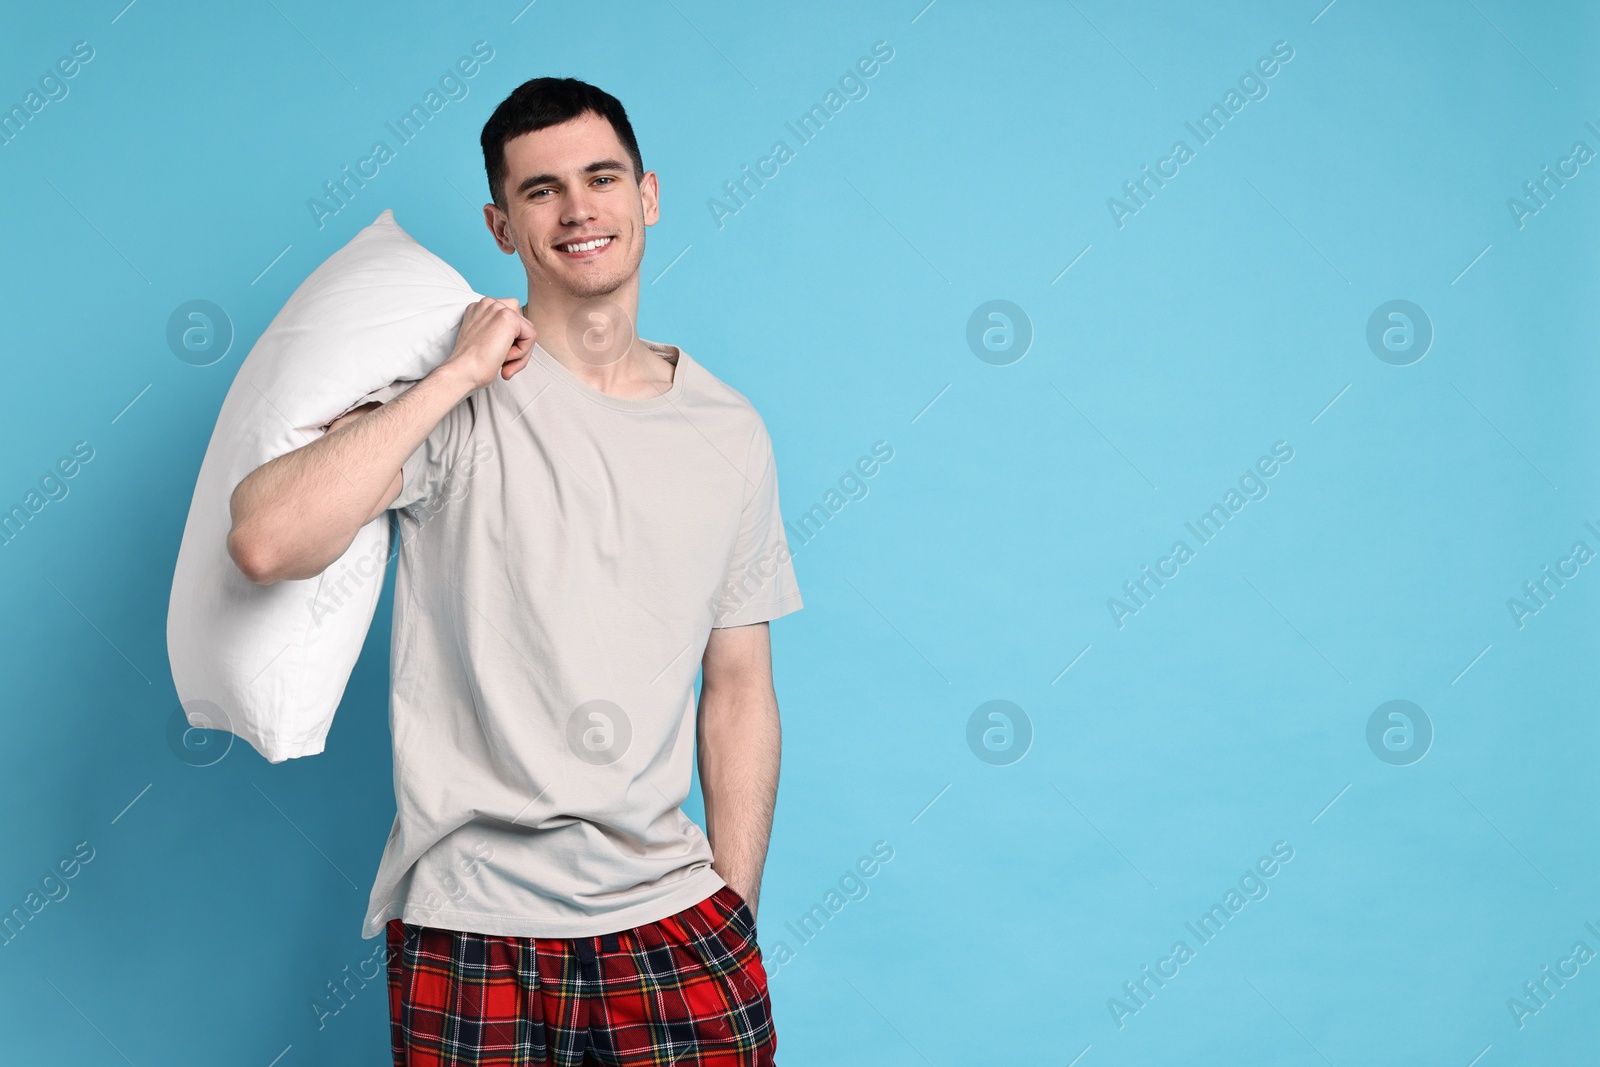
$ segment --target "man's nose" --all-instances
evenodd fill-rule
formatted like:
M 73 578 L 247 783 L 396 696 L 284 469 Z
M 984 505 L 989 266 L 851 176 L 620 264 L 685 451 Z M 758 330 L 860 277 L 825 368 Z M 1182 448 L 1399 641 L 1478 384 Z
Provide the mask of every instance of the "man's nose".
M 565 201 L 562 221 L 566 224 L 580 224 L 596 216 L 591 195 L 587 189 L 579 189 L 569 193 Z

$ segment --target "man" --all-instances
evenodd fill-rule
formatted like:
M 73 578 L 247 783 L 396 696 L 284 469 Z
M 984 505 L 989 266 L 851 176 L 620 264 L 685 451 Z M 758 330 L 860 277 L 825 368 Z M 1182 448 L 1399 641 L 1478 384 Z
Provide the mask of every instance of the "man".
M 481 137 L 491 194 L 484 219 L 502 251 L 519 255 L 527 277 L 528 302 L 487 298 L 467 307 L 451 356 L 424 379 L 383 403 L 364 402 L 333 422 L 327 435 L 256 470 L 234 492 L 230 552 L 256 583 L 318 575 L 343 553 L 362 524 L 395 508 L 402 541 L 395 588 L 391 708 L 397 817 L 382 857 L 362 936 L 386 935 L 395 1064 L 771 1064 L 776 1041 L 754 921 L 779 772 L 780 726 L 771 673 L 768 621 L 802 608 L 783 529 L 770 436 L 750 402 L 676 347 L 640 339 L 634 329 L 646 228 L 659 218 L 657 175 L 645 170 L 627 114 L 611 95 L 574 79 L 538 78 L 518 87 L 490 116 Z M 683 813 L 696 738 L 707 825 L 705 834 Z M 693 686 L 697 661 L 704 675 L 695 732 Z

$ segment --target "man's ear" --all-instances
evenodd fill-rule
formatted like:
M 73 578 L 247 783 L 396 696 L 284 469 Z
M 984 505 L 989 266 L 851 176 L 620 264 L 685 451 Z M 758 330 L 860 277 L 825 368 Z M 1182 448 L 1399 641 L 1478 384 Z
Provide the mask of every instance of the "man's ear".
M 647 226 L 656 224 L 660 216 L 659 205 L 659 186 L 656 171 L 647 171 L 640 183 L 641 196 L 644 210 L 643 215 L 644 221 Z
M 483 206 L 483 226 L 490 227 L 490 234 L 493 234 L 494 241 L 508 257 L 517 252 L 517 246 L 510 238 L 510 217 L 491 202 Z

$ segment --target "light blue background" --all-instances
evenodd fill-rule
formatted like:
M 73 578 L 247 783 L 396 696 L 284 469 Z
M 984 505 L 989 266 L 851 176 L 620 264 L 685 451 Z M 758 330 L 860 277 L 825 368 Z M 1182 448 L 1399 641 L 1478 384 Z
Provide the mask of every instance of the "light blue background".
M 0 104 L 10 108 L 79 39 L 96 55 L 0 155 L 6 213 L 0 503 L 9 508 L 79 439 L 96 455 L 0 554 L 7 712 L 0 752 L 0 910 L 17 906 L 80 840 L 96 855 L 0 954 L 6 1062 L 81 1064 L 387 1064 L 381 978 L 318 1028 L 313 1001 L 376 948 L 358 930 L 393 811 L 386 719 L 389 593 L 321 756 L 270 766 L 241 742 L 208 768 L 180 761 L 166 735 L 176 707 L 163 640 L 168 587 L 194 480 L 223 395 L 251 343 L 303 277 L 384 209 L 485 293 L 524 297 L 524 275 L 483 230 L 480 128 L 495 104 L 527 77 L 570 73 L 621 98 L 664 193 L 643 269 L 642 333 L 679 344 L 755 403 L 775 438 L 784 513 L 795 522 L 881 439 L 895 455 L 795 558 L 806 610 L 772 625 L 786 750 L 759 915 L 784 1067 L 841 1064 L 1574 1064 L 1592 1055 L 1600 1025 L 1600 962 L 1591 962 L 1519 1030 L 1506 1002 L 1600 925 L 1595 644 L 1600 565 L 1590 564 L 1519 630 L 1506 602 L 1600 523 L 1594 422 L 1599 164 L 1591 163 L 1520 229 L 1505 202 L 1600 124 L 1594 8 L 1491 0 L 1266 4 L 814 3 L 784 7 L 672 2 L 334 5 L 285 0 L 234 8 L 114 2 L 11 11 L 0 47 Z M 305 205 L 480 39 L 496 56 L 324 229 Z M 1280 439 L 1295 457 L 1122 629 L 1105 605 Z M 895 57 L 720 230 L 706 204 L 881 39 Z M 1295 858 L 1120 1029 L 1106 1005 L 1224 892 L 1279 840 Z M 1158 158 L 1278 40 L 1295 57 L 1120 230 L 1105 202 Z M 225 358 L 196 368 L 167 348 L 167 317 L 193 298 L 220 304 L 237 332 Z M 1368 315 L 1393 298 L 1425 308 L 1436 337 L 1419 363 L 1393 367 L 1366 346 Z M 1388 699 L 1416 701 L 1436 731 L 1421 762 L 1393 767 L 1367 747 L 1367 717 Z M 1026 356 L 997 367 L 967 348 L 968 315 L 993 298 L 1021 305 L 1035 333 Z M 1024 709 L 1032 748 L 1009 766 L 981 762 L 965 740 L 973 709 L 1000 698 Z M 808 944 L 786 930 L 880 840 L 895 856 Z

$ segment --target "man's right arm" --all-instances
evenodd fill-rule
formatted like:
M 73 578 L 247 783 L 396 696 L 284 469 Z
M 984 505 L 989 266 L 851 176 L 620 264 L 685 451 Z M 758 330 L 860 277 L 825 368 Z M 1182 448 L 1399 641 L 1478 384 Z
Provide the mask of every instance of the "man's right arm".
M 384 404 L 356 409 L 336 419 L 322 437 L 260 466 L 237 485 L 230 499 L 232 526 L 228 538 L 228 552 L 245 576 L 257 584 L 317 576 L 346 551 L 361 527 L 382 513 L 399 495 L 403 482 L 402 466 L 453 407 L 498 374 L 508 379 L 524 366 L 535 335 L 515 300 L 486 298 L 468 307 L 451 356 L 410 389 Z

